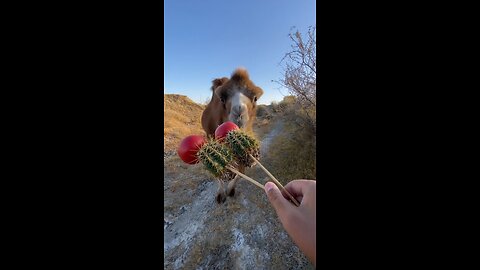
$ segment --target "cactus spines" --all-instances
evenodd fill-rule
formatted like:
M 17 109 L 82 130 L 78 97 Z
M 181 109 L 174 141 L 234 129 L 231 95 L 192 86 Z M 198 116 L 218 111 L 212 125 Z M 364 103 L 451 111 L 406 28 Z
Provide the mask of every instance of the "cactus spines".
M 211 139 L 201 147 L 197 154 L 198 158 L 203 164 L 206 170 L 208 171 L 217 178 L 227 181 L 233 179 L 236 174 L 225 168 L 228 165 L 234 165 L 233 157 L 231 151 L 224 145 L 212 139 Z
M 227 143 L 231 149 L 234 156 L 238 162 L 240 164 L 246 167 L 251 167 L 256 162 L 248 156 L 250 154 L 258 160 L 259 156 L 259 144 L 257 140 L 251 136 L 250 136 L 244 132 L 239 130 L 234 130 L 236 131 L 231 131 L 227 134 L 226 139 Z

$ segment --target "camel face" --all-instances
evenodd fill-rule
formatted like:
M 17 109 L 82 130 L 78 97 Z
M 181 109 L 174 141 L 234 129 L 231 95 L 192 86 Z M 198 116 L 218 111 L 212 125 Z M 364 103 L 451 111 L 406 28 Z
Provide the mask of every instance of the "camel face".
M 202 116 L 202 126 L 208 135 L 213 135 L 216 127 L 227 121 L 231 121 L 238 125 L 241 129 L 251 132 L 256 113 L 256 102 L 263 94 L 263 90 L 255 85 L 250 79 L 246 69 L 237 69 L 232 75 L 230 79 L 226 78 L 227 77 L 216 79 L 212 82 L 212 89 L 213 93 L 212 98 Z
M 249 111 L 252 111 L 254 104 L 251 99 L 250 99 L 244 94 L 242 90 L 237 90 L 233 95 L 227 103 L 226 106 L 228 114 L 228 120 L 233 122 L 241 128 L 245 128 L 250 118 Z

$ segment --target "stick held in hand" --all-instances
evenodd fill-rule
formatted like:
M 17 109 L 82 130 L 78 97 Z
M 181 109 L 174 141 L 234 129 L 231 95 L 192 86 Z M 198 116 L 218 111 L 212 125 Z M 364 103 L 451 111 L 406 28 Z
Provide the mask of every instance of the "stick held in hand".
M 237 170 L 229 166 L 226 167 L 226 168 L 242 177 L 243 178 L 254 184 L 259 187 L 259 188 L 264 189 L 264 188 L 260 183 L 253 179 L 249 177 L 244 174 L 243 174 Z
M 283 191 L 287 194 L 292 201 L 297 207 L 301 205 L 300 204 L 284 187 L 266 168 L 256 159 L 251 154 L 250 156 L 265 172 L 277 185 Z

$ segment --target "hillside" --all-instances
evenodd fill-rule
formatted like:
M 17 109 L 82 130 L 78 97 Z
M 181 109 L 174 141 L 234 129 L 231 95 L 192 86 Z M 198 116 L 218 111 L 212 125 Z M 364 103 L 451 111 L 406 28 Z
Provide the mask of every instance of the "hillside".
M 206 106 L 196 103 L 186 96 L 185 95 L 169 94 L 164 94 L 164 152 L 170 154 L 175 151 L 182 139 L 188 135 L 197 134 L 205 134 L 201 126 L 201 115 Z M 257 118 L 254 126 L 257 135 L 263 135 L 267 130 L 262 129 L 262 127 L 266 127 L 272 117 L 272 113 L 271 105 L 258 105 L 257 114 Z
M 194 102 L 186 96 L 173 94 L 164 94 L 164 152 L 170 153 L 174 151 L 184 137 L 194 134 L 205 134 L 201 126 L 201 115 L 205 107 Z
M 228 197 L 224 204 L 216 204 L 215 197 L 218 183 L 203 168 L 201 164 L 189 165 L 183 163 L 174 151 L 183 137 L 192 134 L 204 134 L 200 122 L 201 114 L 204 107 L 191 101 L 188 97 L 177 95 L 165 95 L 165 135 L 166 149 L 174 150 L 164 157 L 164 269 L 313 269 L 313 267 L 287 234 L 281 225 L 263 190 L 244 180 L 239 180 L 234 197 Z M 282 157 L 289 157 L 289 155 L 269 155 L 278 138 L 284 138 L 286 124 L 275 106 L 259 105 L 253 131 L 261 143 L 260 155 L 263 163 L 273 167 L 285 165 Z M 266 175 L 259 167 L 248 168 L 246 174 L 262 183 L 267 182 Z M 293 178 L 278 178 L 284 184 Z M 272 159 L 283 161 L 277 165 Z M 277 172 L 271 171 L 278 176 Z

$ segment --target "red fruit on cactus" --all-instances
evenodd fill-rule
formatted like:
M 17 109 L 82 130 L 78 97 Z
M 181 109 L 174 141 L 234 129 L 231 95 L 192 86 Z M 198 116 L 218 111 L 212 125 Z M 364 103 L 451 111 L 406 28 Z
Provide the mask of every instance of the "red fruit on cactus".
M 228 132 L 239 129 L 239 127 L 234 123 L 230 121 L 228 121 L 217 127 L 217 128 L 215 131 L 215 139 L 219 140 L 222 139 L 227 136 Z
M 199 162 L 199 161 L 196 155 L 197 153 L 204 143 L 206 143 L 206 139 L 202 136 L 198 135 L 192 135 L 188 136 L 182 140 L 178 149 L 177 152 L 179 156 L 185 163 L 190 164 L 194 164 Z

